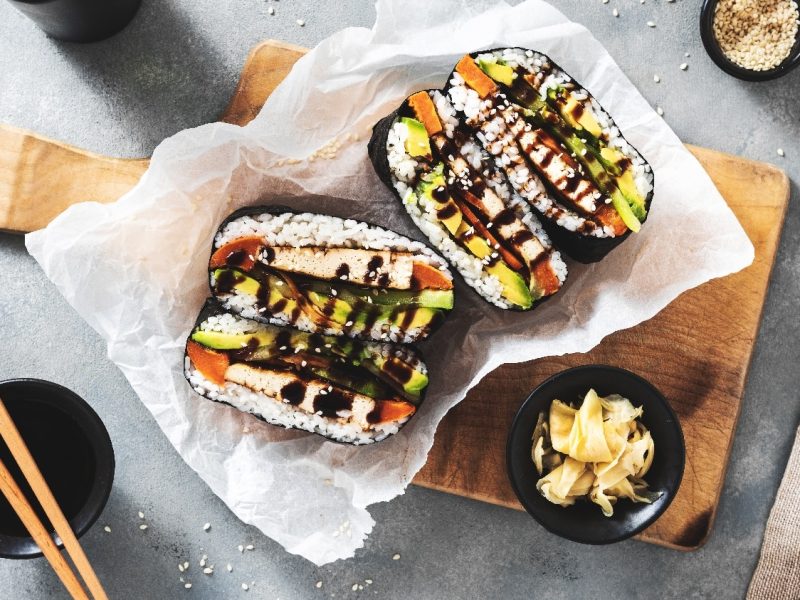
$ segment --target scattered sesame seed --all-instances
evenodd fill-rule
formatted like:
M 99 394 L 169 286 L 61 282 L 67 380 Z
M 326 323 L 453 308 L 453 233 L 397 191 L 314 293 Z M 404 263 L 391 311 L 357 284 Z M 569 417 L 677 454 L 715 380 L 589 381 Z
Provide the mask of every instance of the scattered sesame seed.
M 110 526 L 106 525 L 105 527 L 104 525 L 104 531 L 107 533 L 111 533 L 111 529 Z
M 213 568 L 211 567 L 207 567 L 203 569 L 203 573 L 207 575 L 209 575 L 213 574 Z
M 249 544 L 244 548 L 249 551 L 255 550 L 254 549 L 254 545 L 250 544 Z
M 363 586 L 364 585 L 359 584 L 357 587 L 359 591 L 364 589 Z
M 145 524 L 141 524 L 139 527 L 139 529 L 143 531 L 147 529 L 149 527 Z
M 188 570 L 190 565 L 188 561 L 186 561 L 183 563 L 184 569 Z
M 690 58 L 690 53 L 688 52 L 686 52 L 684 56 L 688 58 L 689 56 Z
M 205 531 L 209 531 L 211 527 L 211 524 L 207 522 L 203 526 L 203 530 Z
M 659 105 L 656 109 L 656 111 L 659 116 L 663 116 L 664 115 L 664 111 Z
M 679 68 L 684 71 L 686 71 L 688 68 L 688 64 L 684 62 L 679 65 Z
M 268 9 L 268 13 L 271 15 L 273 15 L 275 14 L 275 10 L 274 7 L 269 7 Z
M 392 560 L 400 560 L 401 556 L 399 553 L 392 555 Z
M 321 581 L 317 581 L 315 585 L 316 588 L 321 588 L 323 584 L 323 582 Z
M 647 21 L 647 26 L 651 28 L 655 28 L 656 26 L 655 22 L 651 21 Z
M 653 79 L 655 83 L 660 83 L 661 79 L 659 76 L 660 75 L 656 75 L 658 74 L 654 75 Z
M 226 566 L 226 568 L 228 572 L 232 572 L 233 570 L 233 568 L 231 564 L 229 562 Z
M 180 572 L 184 572 L 185 570 L 183 564 L 179 563 L 178 565 L 178 569 Z
M 244 591 L 248 591 L 249 587 L 246 583 L 242 583 L 241 586 L 241 587 Z
M 138 516 L 140 519 L 144 519 L 145 517 L 144 513 L 141 511 L 138 512 Z
M 305 25 L 305 21 L 301 19 L 297 19 L 296 23 L 301 27 L 302 27 Z
M 191 589 L 192 587 L 192 583 L 185 583 L 184 586 L 185 589 Z
M 620 14 L 618 9 L 616 8 L 614 8 L 612 12 L 612 15 L 615 17 L 619 17 Z
M 244 552 L 244 547 L 243 545 L 239 545 L 238 547 L 238 551 L 241 553 Z
M 603 5 L 604 4 L 606 4 L 610 1 L 608 0 L 602 0 Z
M 371 585 L 373 582 L 373 580 L 369 579 L 365 579 L 365 583 L 368 585 Z
M 353 584 L 351 588 L 353 591 L 357 591 L 358 589 L 358 584 Z
M 785 151 L 781 148 L 778 148 L 777 150 L 777 154 L 782 157 L 786 156 L 785 155 Z

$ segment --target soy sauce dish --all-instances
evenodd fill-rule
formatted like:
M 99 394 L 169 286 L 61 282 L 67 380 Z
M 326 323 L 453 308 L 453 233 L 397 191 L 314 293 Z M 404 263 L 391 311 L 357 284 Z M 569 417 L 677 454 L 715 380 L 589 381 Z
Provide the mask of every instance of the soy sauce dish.
M 115 467 L 114 451 L 108 433 L 99 417 L 89 405 L 75 393 L 57 384 L 37 379 L 14 379 L 0 382 L 0 395 L 39 468 L 76 535 L 80 537 L 94 524 L 105 506 L 111 490 Z M 0 557 L 16 559 L 40 557 L 41 552 L 5 498 L 0 494 Z M 0 459 L 7 467 L 45 525 L 49 524 L 32 491 L 25 481 L 7 446 L 0 437 Z
M 685 450 L 683 434 L 677 417 L 664 396 L 651 384 L 641 377 L 627 370 L 603 365 L 587 365 L 562 371 L 544 381 L 528 397 L 514 418 L 507 442 L 507 468 L 510 481 L 519 500 L 530 515 L 550 532 L 575 542 L 590 544 L 608 544 L 622 541 L 644 530 L 663 514 L 677 493 L 685 467 Z M 591 389 L 600 397 L 616 399 L 620 396 L 630 401 L 637 414 L 642 410 L 631 430 L 648 433 L 652 438 L 652 462 L 646 472 L 647 489 L 642 493 L 650 498 L 650 502 L 635 502 L 621 497 L 613 506 L 613 514 L 606 516 L 600 506 L 586 498 L 577 498 L 572 506 L 561 506 L 550 501 L 537 488 L 537 482 L 542 478 L 532 458 L 533 435 L 542 412 L 547 420 L 552 401 L 558 400 L 577 409 L 582 405 Z M 594 475 L 587 472 L 590 481 Z

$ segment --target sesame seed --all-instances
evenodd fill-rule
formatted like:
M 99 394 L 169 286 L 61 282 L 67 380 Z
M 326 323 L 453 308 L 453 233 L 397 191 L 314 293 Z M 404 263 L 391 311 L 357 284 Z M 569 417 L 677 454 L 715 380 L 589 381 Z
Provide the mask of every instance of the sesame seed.
M 399 553 L 392 555 L 392 560 L 400 560 L 401 556 Z
M 106 525 L 105 527 L 104 525 L 104 531 L 107 533 L 111 533 L 111 529 L 110 526 Z
M 271 15 L 273 15 L 275 14 L 275 10 L 274 7 L 269 7 L 268 9 L 268 13 Z
M 358 590 L 358 584 L 353 584 L 351 588 L 353 592 Z
M 653 76 L 653 79 L 655 83 L 660 83 L 661 79 L 658 74 L 657 76 L 657 74 Z
M 620 14 L 618 9 L 616 8 L 614 8 L 612 12 L 613 16 L 615 17 L 619 17 Z
M 145 524 L 141 524 L 139 527 L 139 529 L 143 531 L 147 529 L 149 527 Z
M 371 585 L 373 582 L 373 580 L 369 579 L 365 579 L 365 583 L 368 585 Z
M 226 568 L 228 572 L 232 572 L 233 570 L 233 568 L 231 564 L 229 562 L 226 566 Z
M 203 569 L 203 573 L 207 575 L 209 575 L 213 574 L 213 568 L 211 567 L 207 567 Z
M 651 28 L 655 28 L 656 26 L 655 22 L 651 21 L 647 21 L 647 26 Z
M 297 19 L 296 22 L 300 27 L 303 27 L 305 25 L 305 21 L 301 19 Z
M 315 585 L 316 588 L 321 588 L 323 584 L 323 582 L 321 581 L 317 581 Z
M 353 321 L 349 320 L 351 321 L 347 321 L 345 324 L 346 327 L 352 327 L 353 323 Z
M 246 550 L 250 551 L 254 550 L 254 546 L 252 544 L 248 544 L 245 548 Z
M 659 116 L 663 116 L 664 115 L 664 111 L 659 105 L 656 109 L 656 111 Z
M 138 516 L 140 519 L 144 519 L 145 517 L 144 513 L 140 511 L 138 512 Z
M 786 156 L 785 155 L 785 151 L 781 148 L 778 148 L 777 150 L 777 154 L 782 157 Z
M 211 524 L 207 522 L 203 526 L 203 530 L 207 532 L 208 531 L 210 530 L 211 526 Z
M 244 591 L 248 591 L 249 590 L 249 586 L 245 583 L 243 583 L 242 582 L 241 587 Z
M 183 564 L 179 563 L 178 565 L 178 569 L 180 572 L 184 572 L 185 570 Z
M 190 562 L 186 561 L 183 563 L 184 569 L 189 569 L 190 564 L 188 563 Z
M 192 583 L 185 583 L 184 586 L 185 589 L 191 589 L 192 587 Z
M 302 360 L 301 363 L 301 367 L 305 367 L 307 366 L 307 362 L 306 360 Z
M 238 551 L 241 553 L 244 552 L 244 548 L 243 545 L 239 545 L 238 547 Z
M 679 68 L 684 71 L 686 71 L 688 68 L 688 64 L 684 62 L 679 65 Z

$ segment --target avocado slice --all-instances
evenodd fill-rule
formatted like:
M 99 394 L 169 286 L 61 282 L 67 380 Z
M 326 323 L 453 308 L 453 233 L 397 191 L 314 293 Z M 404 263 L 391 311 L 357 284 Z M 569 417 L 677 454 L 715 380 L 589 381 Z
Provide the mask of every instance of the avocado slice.
M 593 137 L 599 140 L 602 135 L 602 129 L 594 114 L 583 105 L 583 101 L 576 100 L 575 97 L 562 87 L 549 89 L 547 94 L 549 99 L 553 102 L 562 118 L 573 128 L 580 131 L 585 131 Z
M 498 82 L 511 87 L 516 76 L 515 72 L 510 66 L 496 62 L 491 62 L 479 60 L 478 65 L 489 77 Z
M 337 298 L 333 300 L 333 308 L 332 312 L 324 312 L 330 319 L 341 324 L 345 324 L 351 316 L 352 308 L 350 304 Z M 315 291 L 308 291 L 308 297 L 314 305 L 321 310 L 329 306 L 331 298 L 330 294 L 326 295 Z
M 412 305 L 433 308 L 452 309 L 454 304 L 454 290 L 434 290 L 430 289 L 420 290 L 362 289 L 344 285 L 336 285 L 338 297 L 347 302 L 353 304 L 359 301 L 382 306 Z
M 198 330 L 193 333 L 191 337 L 192 340 L 209 348 L 220 350 L 239 350 L 248 346 L 253 339 L 257 340 L 259 347 L 272 344 L 275 340 L 276 334 L 272 330 L 260 331 L 254 333 L 232 334 L 215 331 L 205 330 Z
M 413 311 L 413 315 L 411 319 L 410 323 L 405 323 L 405 329 L 408 330 L 427 327 L 440 317 L 441 311 L 437 309 L 419 306 L 411 306 L 398 312 L 393 323 L 399 326 L 404 324 L 407 315 L 407 311 Z
M 605 147 L 600 150 L 600 159 L 608 172 L 614 176 L 616 184 L 629 203 L 634 213 L 639 219 L 643 219 L 646 215 L 645 200 L 638 191 L 633 175 L 632 167 L 628 166 L 626 169 L 623 165 L 630 165 L 629 160 L 618 150 L 613 148 Z M 618 174 L 612 171 L 616 170 Z
M 414 369 L 407 372 L 408 368 L 406 364 L 394 357 L 387 359 L 381 356 L 368 361 L 364 361 L 363 366 L 368 369 L 380 374 L 399 385 L 405 393 L 414 398 L 419 398 L 422 392 L 427 386 L 429 382 L 428 375 Z
M 432 156 L 429 137 L 423 123 L 415 119 L 408 117 L 402 117 L 401 122 L 408 128 L 408 134 L 405 143 L 405 148 L 409 155 L 413 157 L 422 157 L 431 158 Z
M 257 280 L 252 278 L 237 270 L 221 268 L 214 270 L 214 277 L 217 282 L 229 272 L 234 277 L 236 282 L 232 287 L 239 292 L 255 296 L 258 294 L 260 288 L 260 284 Z
M 416 191 L 417 195 L 425 197 L 436 208 L 437 218 L 451 234 L 455 234 L 464 217 L 461 212 L 447 193 L 446 201 L 441 201 L 434 196 L 435 190 L 442 188 L 447 189 L 446 183 L 443 173 L 444 165 L 440 162 L 432 172 L 425 176 L 423 176 L 423 180 L 418 184 Z

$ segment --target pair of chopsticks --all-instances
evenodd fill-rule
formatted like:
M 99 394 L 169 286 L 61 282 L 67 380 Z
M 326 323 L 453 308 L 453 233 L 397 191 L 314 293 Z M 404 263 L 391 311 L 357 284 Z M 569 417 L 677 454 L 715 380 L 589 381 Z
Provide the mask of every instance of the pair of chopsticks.
M 67 520 L 64 515 L 1 399 L 0 400 L 0 435 L 9 448 L 21 471 L 58 535 L 94 600 L 108 600 L 105 592 Z M 74 600 L 91 600 L 68 563 L 59 550 L 50 534 L 41 521 L 4 464 L 0 460 L 0 490 L 5 496 L 36 543 Z

